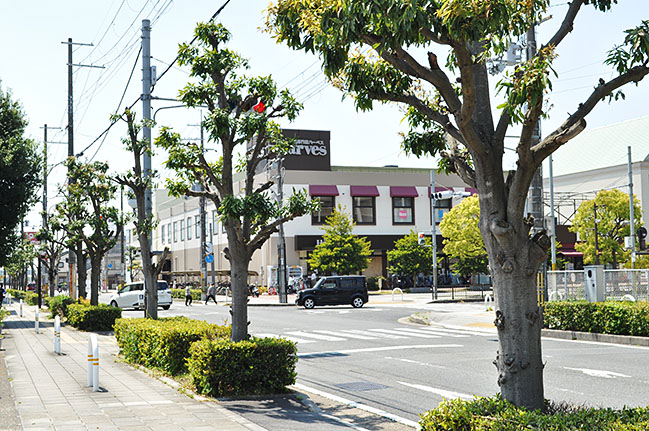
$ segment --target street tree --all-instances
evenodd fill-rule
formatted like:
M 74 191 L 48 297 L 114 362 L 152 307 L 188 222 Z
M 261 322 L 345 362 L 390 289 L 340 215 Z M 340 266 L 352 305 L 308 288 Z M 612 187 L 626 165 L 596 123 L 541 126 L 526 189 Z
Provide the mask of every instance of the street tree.
M 417 278 L 419 273 L 428 274 L 432 274 L 433 270 L 433 254 L 431 237 L 425 237 L 425 245 L 419 245 L 417 232 L 411 230 L 410 233 L 399 239 L 395 243 L 393 249 L 387 252 L 387 256 L 389 264 L 389 271 L 394 274 L 411 274 L 413 277 L 413 286 L 416 287 Z
M 138 273 L 142 272 L 142 264 L 140 258 L 140 252 L 138 247 L 129 246 L 126 251 L 127 270 L 129 271 L 129 279 L 134 280 Z
M 355 274 L 365 270 L 368 266 L 372 255 L 371 244 L 366 238 L 353 234 L 354 224 L 351 219 L 351 215 L 345 212 L 343 207 L 339 205 L 325 221 L 323 239 L 321 243 L 316 246 L 308 261 L 311 268 L 316 270 L 321 274 L 333 274 L 342 275 Z
M 0 266 L 6 266 L 8 258 L 20 244 L 22 240 L 18 234 L 18 227 L 27 214 L 36 197 L 36 191 L 40 183 L 39 178 L 41 158 L 38 153 L 35 143 L 24 136 L 27 121 L 20 105 L 17 101 L 13 100 L 10 93 L 4 91 L 0 87 L 0 209 Z
M 126 173 L 115 176 L 115 181 L 123 186 L 130 188 L 132 195 L 136 201 L 136 206 L 134 210 L 134 223 L 138 238 L 140 247 L 141 269 L 144 277 L 145 291 L 146 316 L 153 319 L 157 319 L 157 279 L 169 254 L 169 250 L 166 246 L 159 256 L 157 263 L 153 259 L 153 253 L 151 240 L 153 231 L 157 225 L 157 221 L 153 215 L 147 215 L 145 207 L 146 191 L 151 189 L 157 172 L 144 172 L 142 164 L 144 154 L 153 155 L 151 144 L 147 139 L 139 139 L 138 136 L 143 126 L 152 126 L 151 122 L 136 123 L 134 111 L 126 110 L 123 116 L 113 116 L 114 121 L 122 120 L 126 122 L 128 134 L 123 140 L 126 149 L 133 154 L 134 160 L 133 168 Z
M 629 260 L 631 251 L 624 248 L 624 238 L 631 235 L 629 221 L 630 216 L 629 195 L 617 189 L 599 191 L 594 200 L 584 201 L 577 210 L 570 231 L 578 234 L 581 241 L 575 244 L 575 249 L 584 253 L 584 264 L 610 264 L 616 269 L 620 263 Z M 638 201 L 634 198 L 634 221 L 636 228 L 642 226 L 642 211 Z
M 53 230 L 50 216 L 46 216 L 45 220 L 45 224 L 38 233 L 37 237 L 39 241 L 38 251 L 42 258 L 42 262 L 47 272 L 49 291 L 49 297 L 55 296 L 56 278 L 58 271 L 58 266 L 67 243 L 66 238 L 66 233 L 63 229 Z
M 283 118 L 293 121 L 302 107 L 287 90 L 279 91 L 271 77 L 247 77 L 242 73 L 249 66 L 246 60 L 225 47 L 231 35 L 222 25 L 211 22 L 198 24 L 195 31 L 196 44 L 181 44 L 179 50 L 179 63 L 191 67 L 190 75 L 198 81 L 190 83 L 180 91 L 180 100 L 188 107 L 208 106 L 209 112 L 203 123 L 210 140 L 218 145 L 220 157 L 208 162 L 200 145 L 182 142 L 178 134 L 164 128 L 155 142 L 169 152 L 165 166 L 176 173 L 175 177 L 168 179 L 167 184 L 171 194 L 177 196 L 185 195 L 210 199 L 214 204 L 227 235 L 228 244 L 226 256 L 230 264 L 232 295 L 232 341 L 245 340 L 248 336 L 247 297 L 248 289 L 247 276 L 251 257 L 282 224 L 312 211 L 317 205 L 308 199 L 305 190 L 293 194 L 284 202 L 279 203 L 267 192 L 274 182 L 264 178 L 260 186 L 258 176 L 264 164 L 287 153 L 293 142 L 283 137 L 276 119 Z M 191 186 L 196 183 L 202 187 L 200 192 Z
M 550 245 L 549 239 L 543 230 L 531 231 L 533 220 L 524 218 L 525 201 L 533 176 L 543 160 L 586 128 L 585 117 L 602 101 L 621 98 L 620 87 L 629 83 L 637 83 L 649 73 L 649 21 L 644 21 L 636 28 L 628 30 L 621 44 L 609 51 L 605 62 L 615 70 L 610 80 L 598 80 L 589 96 L 575 107 L 559 127 L 537 142 L 535 133 L 540 118 L 547 113 L 553 82 L 558 79 L 552 68 L 553 59 L 559 54 L 562 43 L 573 28 L 577 16 L 589 5 L 604 12 L 612 8 L 616 0 L 572 0 L 556 33 L 538 49 L 530 42 L 530 60 L 521 62 L 496 85 L 505 101 L 493 110 L 487 60 L 503 55 L 509 42 L 527 33 L 534 35 L 533 25 L 541 21 L 550 0 L 502 0 L 480 1 L 454 0 L 378 0 L 370 2 L 347 0 L 277 0 L 269 9 L 267 26 L 277 39 L 293 48 L 321 55 L 324 71 L 344 93 L 353 96 L 358 109 L 370 110 L 375 102 L 402 104 L 411 131 L 404 134 L 403 148 L 416 155 L 441 156 L 441 167 L 458 174 L 465 182 L 478 190 L 481 210 L 480 228 L 490 261 L 495 293 L 496 325 L 499 336 L 498 350 L 495 362 L 502 396 L 513 404 L 530 408 L 543 408 L 544 400 L 541 343 L 542 312 L 536 300 L 536 275 Z M 520 127 L 516 169 L 503 176 L 504 139 L 513 125 Z M 446 63 L 438 60 L 438 54 L 449 52 Z
M 474 195 L 464 199 L 443 216 L 439 226 L 443 237 L 443 252 L 452 259 L 451 266 L 455 273 L 463 275 L 480 273 L 489 274 L 489 262 L 479 226 L 480 209 L 478 196 Z
M 15 287 L 19 285 L 24 289 L 26 286 L 26 267 L 32 264 L 34 260 L 38 255 L 34 245 L 29 241 L 25 239 L 21 239 L 18 243 L 12 250 L 11 254 L 6 258 L 5 269 L 10 276 L 14 281 L 14 285 Z

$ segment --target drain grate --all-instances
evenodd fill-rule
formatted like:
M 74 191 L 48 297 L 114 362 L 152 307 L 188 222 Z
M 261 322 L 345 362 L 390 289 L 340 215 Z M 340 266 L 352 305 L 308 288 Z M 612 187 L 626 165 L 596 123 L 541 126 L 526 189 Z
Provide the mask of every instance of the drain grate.
M 385 389 L 389 387 L 379 384 L 368 382 L 349 382 L 351 383 L 336 384 L 335 386 L 339 387 L 339 388 L 351 391 L 369 391 L 374 390 Z

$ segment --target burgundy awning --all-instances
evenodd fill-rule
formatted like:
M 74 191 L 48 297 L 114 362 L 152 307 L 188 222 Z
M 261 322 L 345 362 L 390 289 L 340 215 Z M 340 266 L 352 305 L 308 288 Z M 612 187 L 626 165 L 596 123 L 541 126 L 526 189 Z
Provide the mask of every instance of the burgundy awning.
M 579 257 L 583 256 L 583 254 L 582 252 L 574 251 L 558 251 L 558 253 L 562 254 L 562 255 L 571 257 L 574 256 Z
M 366 197 L 372 197 L 379 196 L 378 188 L 375 186 L 356 186 L 352 185 L 350 188 L 351 196 Z
M 435 192 L 449 191 L 453 191 L 455 190 L 451 187 L 435 186 Z M 432 187 L 428 186 L 428 195 L 430 198 L 431 194 L 431 188 Z
M 478 190 L 474 188 L 465 188 L 466 193 L 467 192 L 469 192 L 473 195 L 474 194 L 478 194 Z
M 390 186 L 390 197 L 417 197 L 419 196 L 415 186 Z
M 336 185 L 309 185 L 309 192 L 310 196 L 338 196 L 339 194 L 338 190 Z

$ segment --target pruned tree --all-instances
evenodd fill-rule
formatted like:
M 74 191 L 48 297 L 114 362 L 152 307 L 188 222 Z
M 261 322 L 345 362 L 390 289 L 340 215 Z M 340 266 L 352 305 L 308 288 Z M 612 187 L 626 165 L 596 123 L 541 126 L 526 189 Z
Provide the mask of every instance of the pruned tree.
M 530 59 L 521 63 L 497 85 L 505 99 L 495 120 L 486 60 L 503 54 L 509 41 L 524 34 L 540 19 L 550 0 L 502 0 L 480 1 L 456 0 L 379 0 L 368 2 L 348 0 L 279 0 L 270 6 L 267 26 L 277 39 L 293 48 L 319 54 L 326 74 L 348 94 L 354 97 L 358 109 L 370 110 L 374 102 L 397 103 L 405 106 L 411 130 L 405 136 L 403 145 L 410 153 L 442 156 L 442 167 L 457 173 L 466 183 L 478 189 L 481 209 L 480 228 L 489 258 L 494 284 L 499 342 L 495 363 L 503 398 L 519 406 L 542 409 L 544 401 L 541 343 L 542 312 L 536 298 L 536 274 L 551 243 L 544 231 L 531 232 L 532 221 L 523 217 L 526 196 L 535 172 L 543 160 L 586 128 L 586 117 L 598 103 L 621 95 L 618 90 L 627 83 L 639 83 L 649 72 L 649 21 L 642 21 L 637 28 L 628 30 L 621 45 L 610 50 L 605 62 L 616 70 L 611 80 L 599 79 L 589 96 L 575 107 L 562 124 L 537 143 L 533 138 L 539 119 L 547 113 L 546 98 L 556 77 L 551 66 L 579 13 L 588 5 L 605 12 L 611 9 L 616 0 L 571 0 L 559 29 Z M 513 124 L 520 126 L 520 136 L 516 149 L 518 160 L 516 168 L 505 178 L 503 171 L 504 139 Z M 437 59 L 441 50 L 450 52 L 445 65 Z
M 630 219 L 629 195 L 617 189 L 599 191 L 594 200 L 584 201 L 577 210 L 570 231 L 579 234 L 580 242 L 575 244 L 575 249 L 584 253 L 584 264 L 611 264 L 614 268 L 618 267 L 619 263 L 627 261 L 630 257 L 631 251 L 624 248 L 624 238 L 631 235 L 636 236 L 630 232 L 629 217 Z M 640 227 L 642 223 L 642 211 L 638 201 L 634 198 L 634 222 L 636 227 Z M 597 242 L 595 236 L 597 232 Z
M 372 255 L 371 244 L 367 238 L 357 236 L 352 232 L 355 225 L 352 221 L 351 214 L 346 213 L 341 205 L 339 205 L 325 221 L 323 239 L 321 243 L 316 246 L 308 261 L 311 268 L 317 270 L 321 275 L 330 274 L 345 275 L 359 273 L 368 267 Z
M 196 45 L 182 44 L 179 50 L 179 63 L 191 67 L 191 76 L 198 81 L 189 84 L 180 91 L 180 100 L 188 107 L 208 106 L 209 113 L 203 123 L 210 140 L 218 144 L 221 156 L 209 162 L 200 146 L 192 143 L 183 143 L 178 134 L 164 128 L 155 142 L 169 152 L 165 166 L 177 174 L 166 182 L 172 196 L 183 196 L 205 197 L 214 203 L 227 235 L 232 288 L 232 339 L 237 342 L 248 337 L 247 299 L 248 286 L 247 281 L 249 263 L 252 256 L 282 224 L 315 209 L 317 205 L 308 199 L 305 191 L 294 193 L 284 202 L 278 203 L 267 193 L 274 181 L 265 181 L 259 186 L 257 175 L 262 164 L 288 153 L 292 142 L 283 137 L 279 125 L 274 121 L 279 118 L 294 119 L 302 107 L 287 90 L 279 91 L 271 77 L 248 77 L 240 73 L 247 68 L 247 61 L 224 46 L 230 38 L 230 33 L 222 25 L 211 22 L 196 26 Z M 201 184 L 202 191 L 193 190 L 192 184 Z M 242 157 L 236 160 L 239 149 Z
M 425 244 L 420 245 L 418 241 L 418 233 L 412 229 L 408 234 L 396 241 L 393 249 L 387 252 L 387 256 L 389 264 L 389 271 L 394 274 L 405 274 L 412 275 L 413 279 L 413 287 L 416 287 L 418 274 L 433 274 L 433 257 L 432 242 L 431 238 L 425 238 Z
M 45 216 L 45 224 L 38 233 L 37 237 L 40 243 L 38 247 L 39 253 L 42 257 L 42 262 L 45 267 L 47 274 L 49 289 L 49 297 L 55 296 L 56 279 L 58 271 L 58 267 L 63 252 L 66 247 L 66 233 L 63 229 L 53 230 L 50 216 Z
M 138 135 L 144 125 L 152 125 L 145 123 L 140 124 L 135 122 L 135 114 L 128 109 L 122 117 L 114 117 L 115 122 L 120 119 L 127 123 L 128 136 L 122 140 L 127 150 L 133 154 L 134 160 L 134 167 L 126 173 L 114 176 L 116 182 L 130 189 L 136 201 L 135 215 L 134 222 L 140 246 L 141 268 L 144 278 L 145 290 L 146 316 L 153 319 L 157 319 L 157 291 L 157 279 L 169 254 L 168 246 L 164 248 L 157 262 L 153 262 L 153 252 L 151 242 L 152 231 L 157 225 L 157 221 L 153 215 L 147 215 L 145 208 L 145 191 L 152 188 L 154 178 L 158 176 L 156 172 L 144 173 L 142 165 L 142 159 L 144 154 L 152 155 L 151 142 L 144 139 L 140 140 Z

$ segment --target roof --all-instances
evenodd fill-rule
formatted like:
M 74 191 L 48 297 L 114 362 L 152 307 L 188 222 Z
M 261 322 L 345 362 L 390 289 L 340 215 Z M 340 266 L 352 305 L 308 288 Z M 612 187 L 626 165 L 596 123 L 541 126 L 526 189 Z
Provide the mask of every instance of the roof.
M 558 176 L 627 164 L 628 159 L 626 147 L 631 146 L 632 162 L 640 162 L 649 159 L 649 116 L 646 116 L 594 129 L 587 129 L 557 150 L 553 155 L 553 176 Z M 549 171 L 546 164 L 543 171 L 544 177 L 549 177 Z

